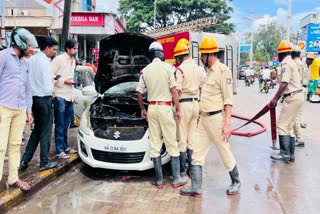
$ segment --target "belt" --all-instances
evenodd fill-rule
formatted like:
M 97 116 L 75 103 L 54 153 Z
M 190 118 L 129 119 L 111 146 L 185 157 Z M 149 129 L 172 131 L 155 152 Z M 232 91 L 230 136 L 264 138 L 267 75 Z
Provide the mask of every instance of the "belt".
M 171 102 L 169 101 L 151 101 L 150 100 L 149 105 L 162 105 L 171 106 Z
M 34 96 L 31 98 L 37 99 L 48 98 L 52 98 L 52 96 Z
M 206 112 L 202 112 L 202 115 L 205 116 L 211 116 L 222 112 L 222 110 L 217 110 L 219 111 Z
M 284 93 L 283 98 L 285 98 L 289 96 L 303 92 L 303 89 L 299 89 L 299 90 L 294 91 L 287 94 L 285 94 Z
M 198 98 L 183 98 L 179 100 L 179 103 L 186 102 L 198 101 Z

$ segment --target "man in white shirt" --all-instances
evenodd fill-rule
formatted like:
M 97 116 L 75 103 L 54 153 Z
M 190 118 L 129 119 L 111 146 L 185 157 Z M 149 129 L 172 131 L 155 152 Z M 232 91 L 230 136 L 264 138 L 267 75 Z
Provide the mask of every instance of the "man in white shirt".
M 265 66 L 265 68 L 262 73 L 262 76 L 263 80 L 267 80 L 270 79 L 271 75 L 271 72 L 268 66 Z
M 53 121 L 52 106 L 53 80 L 51 62 L 51 58 L 56 56 L 58 43 L 54 38 L 48 37 L 44 37 L 39 41 L 40 51 L 29 59 L 28 60 L 28 67 L 30 74 L 31 89 L 33 102 L 32 109 L 34 120 L 34 129 L 31 134 L 28 144 L 20 164 L 20 170 L 24 170 L 28 168 L 28 163 L 30 162 L 37 147 L 40 141 L 40 171 L 53 168 L 57 166 L 57 162 L 49 162 L 48 157 L 51 141 L 51 137 Z
M 52 61 L 52 67 L 54 75 L 59 75 L 60 77 L 57 81 L 57 83 L 54 88 L 54 97 L 53 102 L 54 106 L 55 130 L 55 136 L 56 152 L 59 158 L 67 159 L 70 158 L 70 154 L 78 153 L 77 151 L 69 146 L 68 141 L 68 130 L 73 112 L 73 102 L 75 98 L 73 90 L 74 80 L 75 60 L 74 58 L 78 51 L 78 42 L 73 39 L 68 39 L 65 44 L 65 53 L 58 56 Z

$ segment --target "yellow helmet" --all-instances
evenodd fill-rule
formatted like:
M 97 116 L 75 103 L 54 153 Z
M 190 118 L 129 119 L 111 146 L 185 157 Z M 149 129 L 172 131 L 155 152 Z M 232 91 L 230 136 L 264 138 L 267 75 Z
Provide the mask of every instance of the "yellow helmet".
M 184 38 L 181 39 L 177 42 L 181 42 L 180 41 L 184 43 L 189 49 L 191 46 L 190 42 L 186 39 Z
M 213 53 L 217 53 L 219 51 L 218 46 L 218 45 L 215 39 L 211 37 L 206 37 L 201 41 L 200 46 L 199 54 L 200 52 L 200 54 Z
M 184 55 L 189 54 L 189 50 L 187 46 L 184 42 L 184 41 L 179 40 L 174 49 L 174 57 Z
M 288 40 L 285 40 L 281 41 L 278 47 L 278 51 L 277 52 L 279 53 L 292 52 L 292 47 L 289 41 Z
M 297 45 L 292 48 L 292 52 L 301 52 L 301 48 Z

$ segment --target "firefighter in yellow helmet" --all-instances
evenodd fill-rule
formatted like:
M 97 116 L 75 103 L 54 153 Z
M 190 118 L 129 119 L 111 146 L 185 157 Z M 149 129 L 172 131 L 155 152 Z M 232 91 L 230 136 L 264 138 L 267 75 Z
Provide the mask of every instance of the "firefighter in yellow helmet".
M 149 46 L 149 50 L 152 62 L 141 71 L 139 83 L 137 87 L 138 102 L 141 110 L 142 119 L 143 118 L 147 119 L 149 127 L 150 141 L 149 139 L 150 147 L 150 155 L 153 161 L 156 178 L 156 185 L 159 189 L 163 188 L 163 178 L 160 151 L 164 142 L 167 150 L 171 158 L 171 165 L 173 180 L 172 187 L 177 188 L 186 184 L 187 182 L 187 178 L 181 178 L 180 175 L 179 147 L 176 138 L 176 124 L 172 112 L 172 100 L 176 110 L 175 112 L 178 123 L 180 119 L 180 112 L 178 98 L 178 94 L 176 88 L 176 83 L 174 77 L 174 70 L 173 66 L 163 62 L 163 46 L 158 42 L 154 42 Z M 143 101 L 143 95 L 146 89 L 149 104 L 147 113 Z
M 212 144 L 216 146 L 219 154 L 225 166 L 229 172 L 231 180 L 231 184 L 226 193 L 229 195 L 238 194 L 240 187 L 240 181 L 235 159 L 231 151 L 228 141 L 231 135 L 231 131 L 230 126 L 231 122 L 232 100 L 232 76 L 231 72 L 227 66 L 219 62 L 217 57 L 218 45 L 215 39 L 211 37 L 206 37 L 201 41 L 200 46 L 201 61 L 205 65 L 207 72 L 201 90 L 201 95 L 200 116 L 194 144 L 191 171 L 192 182 L 191 187 L 181 189 L 180 194 L 190 196 L 201 197 L 202 172 L 202 168 L 205 162 L 206 157 Z
M 191 46 L 190 42 L 186 39 L 184 38 L 180 39 L 178 42 L 184 43 L 188 48 L 188 50 Z
M 294 125 L 294 133 L 296 138 L 296 142 L 295 145 L 299 147 L 303 147 L 304 145 L 304 140 L 302 131 L 301 126 L 302 115 L 303 107 L 302 107 L 297 116 Z M 291 54 L 292 58 L 296 64 L 298 68 L 298 72 L 299 72 L 301 86 L 303 86 L 304 78 L 304 65 L 300 59 L 301 49 L 299 46 L 294 46 Z M 304 99 L 306 99 L 306 95 L 307 91 L 304 89 L 303 95 L 304 93 Z
M 270 103 L 270 107 L 275 107 L 280 97 L 282 97 L 281 103 L 282 104 L 279 117 L 277 123 L 277 128 L 279 136 L 280 154 L 271 155 L 271 160 L 276 160 L 283 161 L 287 163 L 295 161 L 294 153 L 295 149 L 294 124 L 297 116 L 302 107 L 304 100 L 303 89 L 301 84 L 301 80 L 297 65 L 291 58 L 292 47 L 289 41 L 281 41 L 278 47 L 278 57 L 281 64 L 281 82 L 278 91 L 272 99 Z
M 200 92 L 200 88 L 204 78 L 205 74 L 204 69 L 198 66 L 195 62 L 189 55 L 189 50 L 186 44 L 187 41 L 179 40 L 175 47 L 174 52 L 174 56 L 179 67 L 177 67 L 176 74 L 177 88 L 179 96 L 179 101 L 181 116 L 181 120 L 177 127 L 179 131 L 180 135 L 179 147 L 180 151 L 180 171 L 182 176 L 185 176 L 187 171 L 186 168 L 186 159 L 187 157 L 189 169 L 187 173 L 190 173 L 190 168 L 191 164 L 193 147 L 194 137 L 194 130 L 196 129 L 199 112 L 199 108 L 198 101 Z

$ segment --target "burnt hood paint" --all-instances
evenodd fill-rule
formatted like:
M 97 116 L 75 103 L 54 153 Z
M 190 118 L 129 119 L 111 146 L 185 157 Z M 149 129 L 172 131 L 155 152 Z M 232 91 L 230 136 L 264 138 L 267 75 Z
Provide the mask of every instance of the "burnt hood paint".
M 96 91 L 101 94 L 105 92 L 109 88 L 118 83 L 126 81 L 138 81 L 140 72 L 146 65 L 150 63 L 149 54 L 148 49 L 150 44 L 156 40 L 145 35 L 134 33 L 120 33 L 108 37 L 100 41 L 100 48 L 98 69 L 95 78 L 95 83 Z

